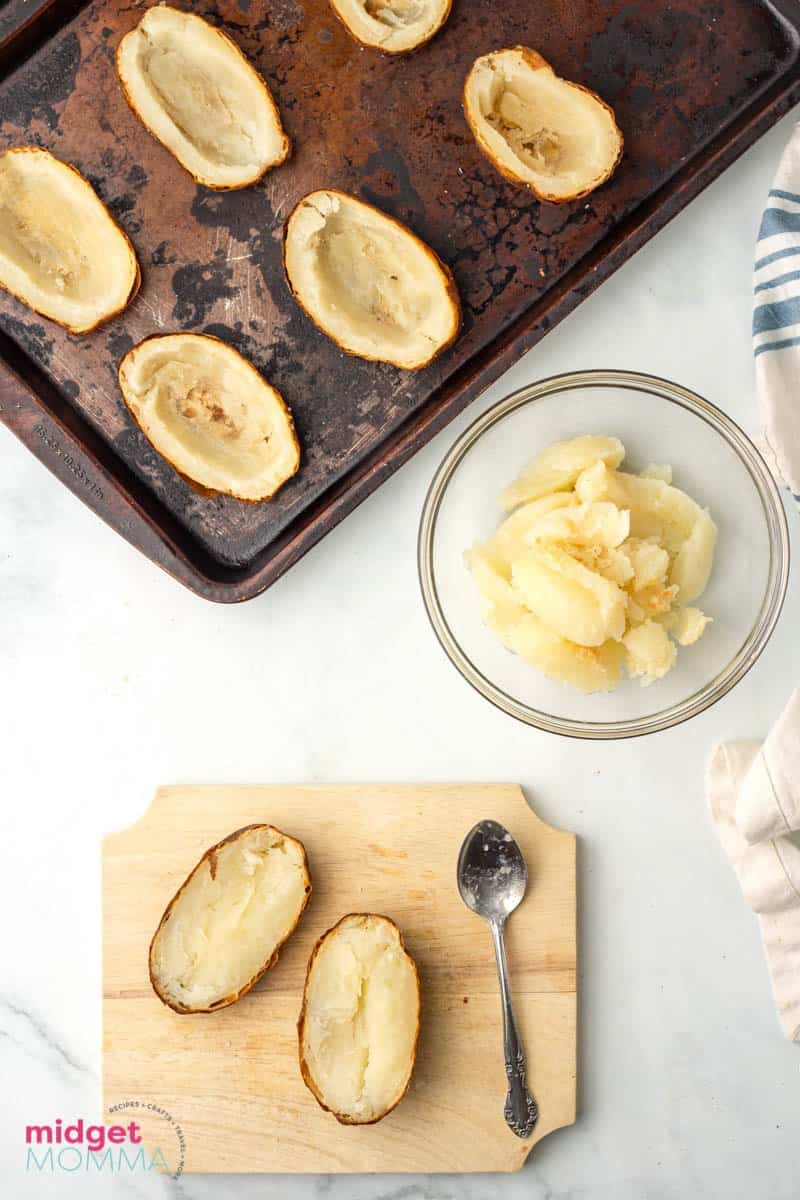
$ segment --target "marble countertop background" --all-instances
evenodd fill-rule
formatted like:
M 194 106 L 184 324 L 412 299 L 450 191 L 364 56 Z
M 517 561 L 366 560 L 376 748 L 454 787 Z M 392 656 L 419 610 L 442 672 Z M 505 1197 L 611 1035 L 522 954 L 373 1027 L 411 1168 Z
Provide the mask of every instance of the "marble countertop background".
M 758 665 L 731 695 L 693 722 L 655 737 L 623 743 L 581 743 L 542 735 L 498 713 L 462 682 L 434 641 L 417 591 L 415 541 L 419 512 L 431 474 L 458 431 L 496 398 L 528 381 L 571 368 L 624 367 L 673 377 L 718 403 L 752 432 L 756 426 L 749 330 L 752 251 L 763 201 L 794 116 L 782 122 L 519 364 L 264 596 L 239 608 L 214 607 L 181 589 L 108 530 L 0 427 L 0 740 L 6 836 L 0 882 L 3 928 L 0 976 L 0 1167 L 7 1200 L 105 1196 L 233 1200 L 451 1200 L 796 1200 L 800 1190 L 800 1048 L 784 1042 L 775 1017 L 756 927 L 710 827 L 703 791 L 704 767 L 712 745 L 724 738 L 762 735 L 800 678 L 799 573 L 795 570 L 781 623 Z M 578 1124 L 546 1139 L 517 1176 L 185 1177 L 177 1184 L 154 1175 L 126 1178 L 25 1174 L 24 1126 L 61 1117 L 101 1119 L 99 837 L 136 819 L 158 783 L 413 780 L 519 780 L 544 819 L 578 832 L 581 979 Z M 788 514 L 796 548 L 799 515 Z

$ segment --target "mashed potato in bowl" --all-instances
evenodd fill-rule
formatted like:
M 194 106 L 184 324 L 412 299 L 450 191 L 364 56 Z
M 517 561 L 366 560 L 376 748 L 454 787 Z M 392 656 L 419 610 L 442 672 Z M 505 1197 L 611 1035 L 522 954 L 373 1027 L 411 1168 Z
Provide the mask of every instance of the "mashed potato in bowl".
M 691 603 L 703 594 L 712 568 L 717 529 L 709 513 L 673 484 L 671 467 L 653 464 L 637 475 L 621 470 L 626 448 L 616 437 L 585 436 L 548 446 L 500 496 L 500 505 L 508 514 L 491 538 L 468 549 L 465 560 L 477 585 L 484 623 L 512 650 L 548 676 L 587 692 L 614 690 L 626 672 L 648 686 L 674 667 L 678 649 L 696 642 L 711 619 Z

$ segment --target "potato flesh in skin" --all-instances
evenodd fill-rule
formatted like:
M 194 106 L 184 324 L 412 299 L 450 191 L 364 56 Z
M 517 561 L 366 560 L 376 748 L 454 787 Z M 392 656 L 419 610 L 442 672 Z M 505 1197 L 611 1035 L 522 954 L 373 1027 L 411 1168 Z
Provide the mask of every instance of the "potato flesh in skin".
M 548 63 L 537 52 L 524 47 L 494 51 L 477 59 L 469 72 L 463 93 L 466 116 L 480 147 L 504 175 L 531 187 L 539 198 L 555 202 L 579 198 L 604 183 L 614 171 L 622 152 L 622 137 L 611 110 L 598 96 L 581 86 L 557 77 Z
M 93 189 L 77 170 L 38 147 L 20 147 L 0 154 L 0 284 L 40 314 L 62 324 L 75 333 L 87 332 L 120 311 L 133 298 L 139 286 L 139 269 L 133 247 Z
M 466 552 L 465 561 L 479 590 L 483 622 L 512 650 L 550 677 L 588 692 L 614 689 L 621 679 L 623 665 L 646 686 L 665 675 L 675 663 L 676 651 L 670 635 L 681 645 L 690 645 L 700 637 L 710 620 L 700 609 L 680 607 L 704 591 L 713 562 L 716 528 L 708 512 L 671 483 L 671 468 L 651 463 L 639 477 L 617 469 L 626 453 L 618 439 L 590 436 L 556 444 L 543 451 L 499 497 L 504 509 L 518 505 L 502 522 L 492 538 Z
M 285 268 L 293 294 L 315 323 L 345 351 L 367 359 L 384 361 L 408 370 L 426 365 L 453 340 L 459 327 L 460 311 L 453 281 L 434 253 L 409 230 L 371 206 L 340 192 L 320 191 L 306 196 L 290 215 L 285 234 Z
M 334 11 L 355 39 L 364 45 L 382 50 L 387 53 L 405 53 L 427 42 L 443 25 L 450 12 L 451 0 L 330 0 Z
M 371 914 L 353 914 L 344 918 L 321 938 L 309 964 L 298 1031 L 303 1077 L 319 1102 L 345 1124 L 374 1123 L 394 1107 L 406 1091 L 414 1065 L 420 1017 L 419 978 L 413 961 L 404 949 L 398 928 L 385 917 Z
M 160 4 L 149 8 L 138 25 L 121 42 L 117 56 L 118 73 L 130 105 L 148 128 L 199 183 L 220 189 L 238 188 L 253 183 L 270 167 L 286 159 L 291 147 L 281 125 L 279 114 L 266 84 L 228 37 L 199 17 Z
M 237 352 L 213 337 L 191 334 L 174 334 L 151 338 L 129 351 L 120 365 L 119 380 L 126 403 L 151 443 L 179 472 L 207 489 L 251 501 L 269 499 L 299 466 L 299 450 L 290 414 L 278 392 Z
M 181 888 L 162 918 L 150 948 L 150 975 L 155 991 L 166 1004 L 180 1012 L 197 1012 L 220 1008 L 239 998 L 273 962 L 278 950 L 298 922 L 312 890 L 303 845 L 267 824 L 246 827 L 208 851 Z

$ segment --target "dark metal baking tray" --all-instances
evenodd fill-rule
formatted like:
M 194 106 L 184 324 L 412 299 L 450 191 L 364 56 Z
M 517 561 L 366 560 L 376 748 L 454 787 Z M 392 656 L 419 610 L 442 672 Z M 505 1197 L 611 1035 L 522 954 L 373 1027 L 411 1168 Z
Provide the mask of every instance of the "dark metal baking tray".
M 0 417 L 65 484 L 134 545 L 198 594 L 221 602 L 247 599 L 261 592 L 645 242 L 800 97 L 800 3 L 745 0 L 532 0 L 512 5 L 495 0 L 456 0 L 448 23 L 432 44 L 398 60 L 356 46 L 323 0 L 202 0 L 192 8 L 226 30 L 269 80 L 296 148 L 290 161 L 244 192 L 218 193 L 199 188 L 140 124 L 124 103 L 114 68 L 115 46 L 147 6 L 126 1 L 13 0 L 0 11 L 0 146 L 36 142 L 81 168 L 129 233 L 143 266 L 143 287 L 132 307 L 89 337 L 74 337 L 4 295 L 0 299 Z M 352 191 L 411 225 L 451 265 L 462 296 L 466 324 L 459 340 L 441 359 L 417 374 L 346 357 L 312 325 L 290 297 L 281 268 L 281 225 L 297 198 L 321 185 Z M 149 334 L 177 329 L 212 332 L 243 351 L 283 393 L 295 416 L 304 455 L 300 472 L 271 502 L 255 505 L 197 494 L 155 454 L 128 414 L 116 385 L 116 365 L 126 349 Z M 626 141 L 625 157 L 611 182 L 586 199 L 560 206 L 542 204 L 498 176 L 474 146 L 461 110 L 461 86 L 472 59 L 492 48 L 521 43 L 536 47 L 562 75 L 592 87 L 614 107 Z

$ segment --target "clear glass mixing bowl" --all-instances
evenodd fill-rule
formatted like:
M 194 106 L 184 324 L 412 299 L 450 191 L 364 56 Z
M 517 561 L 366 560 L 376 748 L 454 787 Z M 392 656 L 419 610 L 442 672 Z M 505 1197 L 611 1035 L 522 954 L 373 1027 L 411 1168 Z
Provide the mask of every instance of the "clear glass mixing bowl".
M 757 660 L 775 627 L 786 592 L 789 567 L 788 528 L 778 489 L 761 455 L 740 428 L 711 402 L 672 382 L 641 374 L 612 370 L 579 372 L 551 378 L 516 391 L 479 417 L 454 443 L 435 474 L 423 509 L 418 540 L 418 564 L 423 597 L 432 626 L 447 655 L 468 682 L 502 711 L 542 730 L 583 738 L 625 738 L 667 729 L 703 711 L 729 691 Z M 674 670 L 648 688 L 629 678 L 615 692 L 586 695 L 548 678 L 505 648 L 481 620 L 477 590 L 464 562 L 464 550 L 493 533 L 501 516 L 495 497 L 541 449 L 554 442 L 587 433 L 619 436 L 627 450 L 625 469 L 637 470 L 654 461 L 672 465 L 676 484 L 710 511 L 719 529 L 714 568 L 700 605 L 714 619 L 698 644 L 680 649 Z

